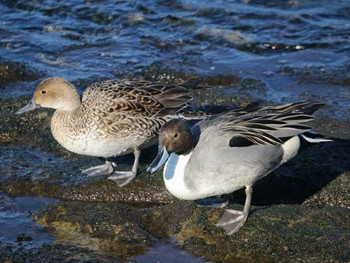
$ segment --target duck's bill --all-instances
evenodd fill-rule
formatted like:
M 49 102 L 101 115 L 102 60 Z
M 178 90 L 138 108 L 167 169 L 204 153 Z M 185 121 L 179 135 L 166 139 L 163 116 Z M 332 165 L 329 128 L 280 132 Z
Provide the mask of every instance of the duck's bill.
M 165 145 L 158 153 L 155 159 L 154 160 L 147 169 L 147 172 L 152 174 L 159 170 L 161 166 L 165 164 L 165 163 L 168 159 L 169 158 L 169 154 L 165 147 Z
M 34 99 L 34 97 L 26 106 L 18 110 L 15 114 L 18 115 L 22 114 L 26 112 L 31 111 L 39 107 L 36 103 L 35 105 Z

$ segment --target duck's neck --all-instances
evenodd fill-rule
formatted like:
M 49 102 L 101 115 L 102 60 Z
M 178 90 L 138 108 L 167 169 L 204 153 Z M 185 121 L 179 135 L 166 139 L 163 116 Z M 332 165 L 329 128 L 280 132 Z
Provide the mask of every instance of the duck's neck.
M 67 104 L 62 108 L 57 110 L 65 111 L 69 112 L 77 110 L 80 106 L 81 104 L 79 96 L 78 95 L 78 100 L 74 99 L 74 102 L 73 100 L 68 104 Z
M 79 114 L 79 109 L 70 111 L 56 110 L 51 119 L 51 131 L 53 136 L 57 142 L 65 148 L 72 152 L 80 154 L 85 154 L 84 144 L 80 142 L 81 139 L 84 134 L 84 130 L 86 130 L 86 126 L 90 123 L 84 122 Z
M 67 97 L 68 99 L 63 102 L 61 102 L 62 107 L 58 108 L 58 110 L 67 111 L 73 111 L 77 109 L 81 106 L 81 99 L 79 94 L 76 88 L 71 84 L 71 90 L 70 88 L 67 92 Z

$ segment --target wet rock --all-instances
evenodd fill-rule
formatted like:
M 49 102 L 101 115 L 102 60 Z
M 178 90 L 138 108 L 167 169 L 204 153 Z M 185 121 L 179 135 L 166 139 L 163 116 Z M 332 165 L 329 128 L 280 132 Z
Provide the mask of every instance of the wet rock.
M 114 182 L 108 180 L 98 181 L 88 185 L 82 185 L 71 187 L 62 193 L 61 199 L 65 200 L 72 200 L 95 201 L 113 202 L 117 201 L 126 203 L 131 202 L 143 204 L 159 204 L 171 202 L 174 198 L 167 192 L 162 184 L 159 180 L 149 180 L 145 178 L 145 174 L 137 176 L 140 178 L 135 179 L 128 187 L 118 188 Z
M 323 117 L 317 117 L 317 118 L 313 120 L 312 125 L 316 131 L 320 133 L 328 136 L 332 138 L 341 139 L 343 139 L 349 141 L 350 139 L 350 135 L 349 131 L 350 127 L 350 123 L 349 119 L 348 119 L 341 121 L 335 119 L 331 119 Z M 348 113 L 347 116 L 350 116 Z
M 102 251 L 118 258 L 127 259 L 144 253 L 153 248 L 151 247 L 167 240 L 180 228 L 181 221 L 182 222 L 191 216 L 196 206 L 193 202 L 182 202 L 178 201 L 164 205 L 149 206 L 134 206 L 112 202 L 93 202 L 65 201 L 57 204 L 53 204 L 36 213 L 36 221 L 40 224 L 50 228 L 54 231 L 56 238 L 56 243 L 82 247 L 94 251 Z
M 341 207 L 345 208 L 350 209 L 350 172 L 346 171 L 316 193 L 309 198 L 304 201 L 303 205 L 313 206 L 317 206 L 321 207 L 328 206 Z
M 223 262 L 301 262 L 347 262 L 350 258 L 350 254 L 347 248 L 350 244 L 350 214 L 347 208 L 332 207 L 317 208 L 313 207 L 304 207 L 297 205 L 273 205 L 269 207 L 253 207 L 252 212 L 246 223 L 241 230 L 232 236 L 227 236 L 222 229 L 215 226 L 224 209 L 220 209 L 198 206 L 193 202 L 176 201 L 167 205 L 138 208 L 117 204 L 74 202 L 65 202 L 41 213 L 37 218 L 40 223 L 53 228 L 60 242 L 67 242 L 87 248 L 105 252 L 125 259 L 148 249 L 150 245 L 173 236 L 182 248 L 207 261 Z M 236 204 L 235 208 L 242 209 Z
M 142 224 L 149 233 L 161 240 L 166 240 L 174 235 L 178 231 L 181 226 L 182 222 L 183 222 L 192 216 L 193 212 L 197 207 L 195 203 L 191 201 L 184 201 L 176 200 L 173 202 L 165 205 L 161 205 L 150 207 L 147 209 L 143 209 L 140 218 Z
M 22 64 L 17 62 L 14 62 L 2 61 L 0 57 L 0 87 L 4 86 L 9 83 L 13 82 L 24 81 L 30 81 L 38 79 L 42 74 L 42 73 L 35 72 L 35 71 Z
M 0 116 L 0 142 L 20 142 L 23 144 L 28 146 L 37 144 L 35 145 L 41 145 L 44 149 L 48 150 L 52 149 L 54 140 L 53 139 L 50 130 L 50 122 L 49 111 L 41 111 L 41 110 L 28 113 L 24 116 L 15 115 L 16 111 L 28 103 L 30 99 L 28 96 L 27 98 L 2 100 L 0 104 L 0 109 L 2 113 Z
M 95 252 L 88 249 L 64 244 L 45 244 L 38 246 L 33 246 L 29 249 L 23 246 L 17 246 L 13 244 L 6 244 L 0 240 L 0 262 L 22 262 L 27 263 L 34 262 L 38 262 L 38 258 L 42 262 L 78 262 L 76 263 L 91 262 L 112 263 L 125 262 L 122 260 L 107 254 L 100 252 Z
M 348 73 L 349 69 L 349 60 L 343 64 L 339 63 L 334 65 L 332 68 L 321 65 L 292 65 L 284 66 L 280 68 L 280 73 L 287 74 L 296 79 L 300 83 L 304 82 L 308 83 L 312 82 L 313 83 L 329 83 L 342 86 L 349 86 L 350 80 Z
M 112 255 L 116 257 L 126 258 L 139 254 L 152 244 L 155 240 L 144 228 L 139 219 L 140 215 L 139 210 L 129 206 L 117 203 L 70 202 L 61 202 L 60 204 L 49 207 L 36 216 L 37 222 L 54 230 L 57 243 L 68 243 L 77 246 L 87 248 L 94 251 L 101 251 Z
M 125 259 L 139 255 L 151 249 L 153 245 L 166 241 L 176 232 L 180 229 L 182 222 L 192 216 L 196 206 L 194 202 L 185 202 L 177 201 L 165 205 L 147 206 L 142 207 L 138 206 L 133 206 L 112 202 L 86 202 L 68 201 L 52 205 L 38 212 L 36 216 L 36 221 L 42 225 L 50 228 L 54 231 L 57 243 L 67 244 L 86 248 L 95 251 L 101 251 L 117 257 Z
M 144 78 L 148 80 L 153 81 L 169 84 L 180 84 L 189 79 L 197 76 L 192 75 L 175 69 L 168 65 L 162 62 L 156 62 L 144 68 L 142 72 L 141 71 L 142 78 Z
M 301 207 L 297 205 L 275 205 L 268 208 L 261 208 L 252 213 L 243 227 L 234 236 L 226 236 L 221 229 L 212 227 L 219 218 L 218 211 L 211 209 L 196 209 L 194 214 L 186 221 L 181 224 L 181 229 L 176 235 L 177 239 L 183 244 L 183 248 L 198 256 L 203 256 L 207 261 L 224 262 L 330 262 L 348 262 L 350 258 L 350 253 L 348 249 L 350 242 L 349 228 L 350 224 L 350 214 L 347 209 L 339 208 L 321 208 Z

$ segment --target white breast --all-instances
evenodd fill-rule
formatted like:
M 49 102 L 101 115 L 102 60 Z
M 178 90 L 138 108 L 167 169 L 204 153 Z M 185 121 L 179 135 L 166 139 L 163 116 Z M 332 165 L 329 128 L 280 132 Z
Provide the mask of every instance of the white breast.
M 174 153 L 171 154 L 164 168 L 163 176 L 166 188 L 171 194 L 180 199 L 184 199 L 191 200 L 196 199 L 195 193 L 188 190 L 185 184 L 185 175 L 186 177 L 185 170 L 186 166 L 193 152 L 188 153 L 190 154 L 184 155 L 178 155 Z

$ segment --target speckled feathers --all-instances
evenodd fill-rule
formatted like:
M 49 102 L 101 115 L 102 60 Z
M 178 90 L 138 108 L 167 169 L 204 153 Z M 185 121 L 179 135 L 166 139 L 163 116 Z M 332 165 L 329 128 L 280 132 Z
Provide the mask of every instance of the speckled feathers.
M 53 136 L 62 146 L 71 151 L 80 154 L 102 157 L 110 157 L 128 153 L 137 148 L 141 149 L 153 143 L 162 124 L 174 117 L 192 100 L 191 88 L 199 82 L 191 80 L 183 85 L 167 85 L 140 80 L 108 80 L 100 83 L 96 83 L 87 88 L 83 94 L 81 102 L 76 88 L 70 83 L 62 78 L 54 77 L 42 81 L 38 86 L 34 94 L 33 99 L 35 106 L 47 107 L 56 109 L 51 121 L 51 128 Z

